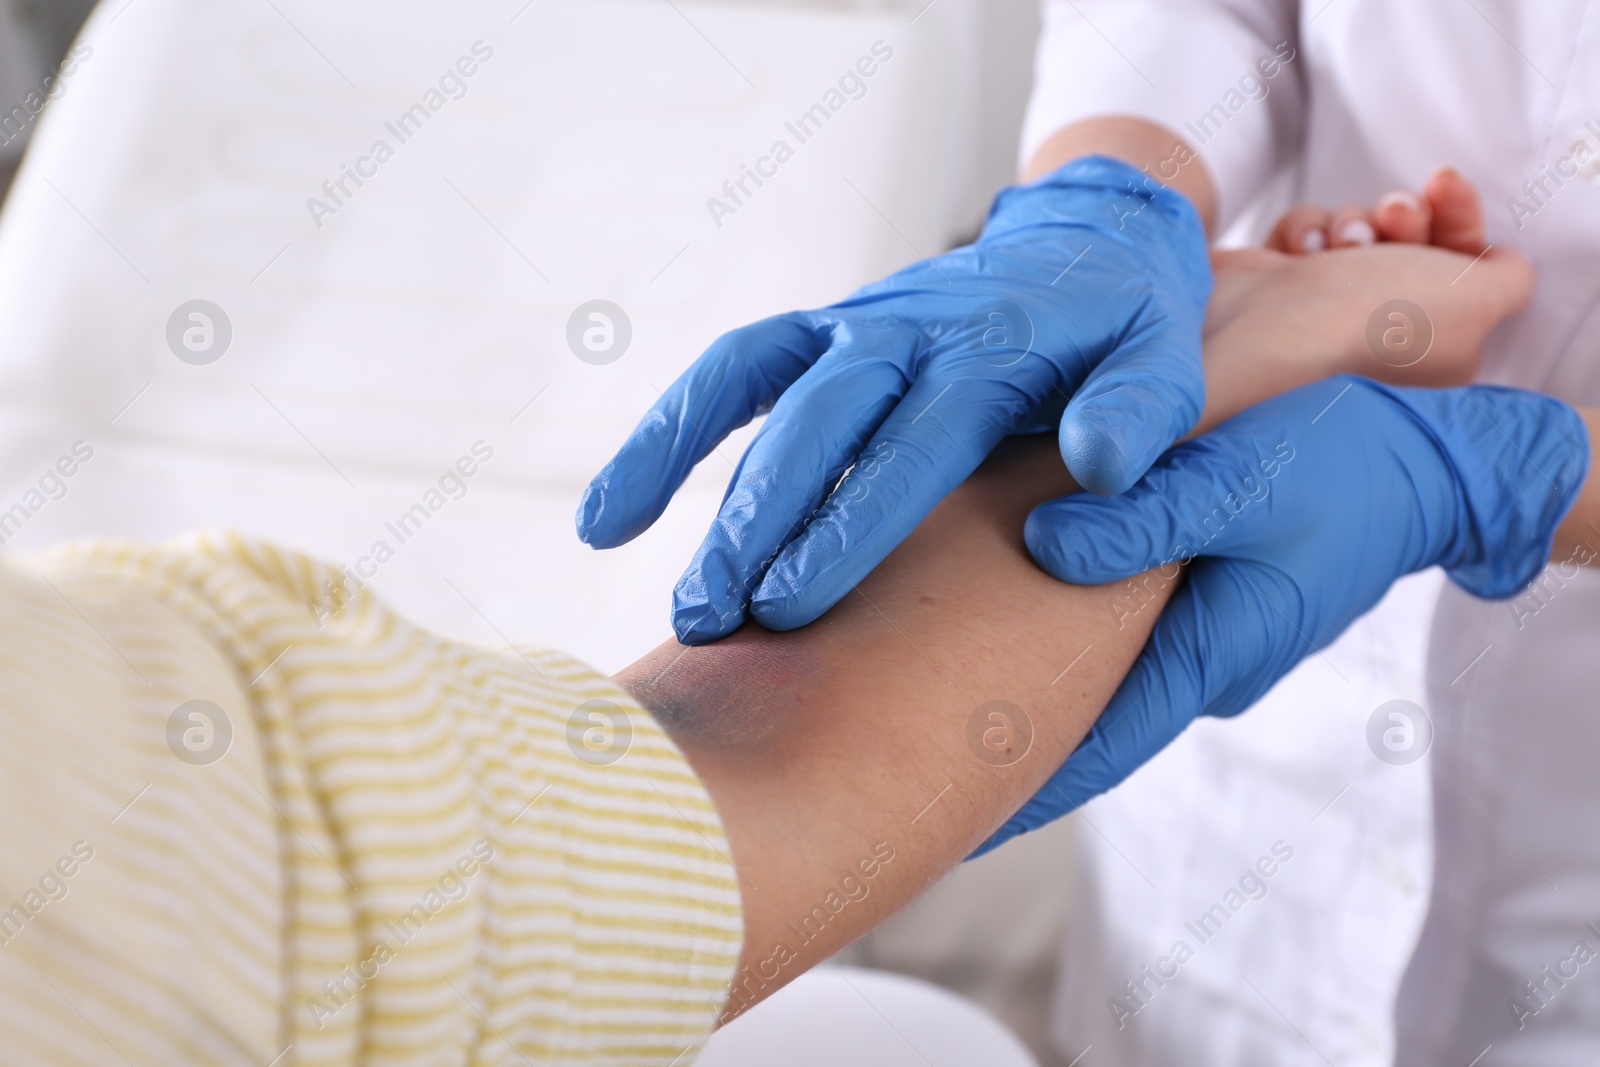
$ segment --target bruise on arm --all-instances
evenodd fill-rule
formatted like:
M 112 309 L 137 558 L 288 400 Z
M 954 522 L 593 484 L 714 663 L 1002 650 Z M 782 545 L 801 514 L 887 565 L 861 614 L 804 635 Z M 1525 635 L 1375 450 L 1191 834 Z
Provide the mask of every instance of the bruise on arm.
M 621 673 L 617 680 L 661 721 L 708 787 L 724 821 L 744 900 L 746 938 L 727 1009 L 729 1018 L 864 934 L 969 854 L 1053 773 L 1090 727 L 1135 659 L 1176 581 L 1151 576 L 1101 587 L 1066 586 L 1035 567 L 1022 542 L 1023 523 L 1033 505 L 1073 489 L 1050 436 L 1009 442 L 928 517 L 855 591 L 817 622 L 796 631 L 775 634 L 752 624 L 712 646 L 688 647 L 669 641 Z

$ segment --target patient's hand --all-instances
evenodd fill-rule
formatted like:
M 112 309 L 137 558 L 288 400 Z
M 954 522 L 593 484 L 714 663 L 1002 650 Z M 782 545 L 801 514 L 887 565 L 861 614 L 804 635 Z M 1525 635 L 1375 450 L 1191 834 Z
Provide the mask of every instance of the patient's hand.
M 1526 306 L 1534 280 L 1532 265 L 1510 248 L 1483 248 L 1483 212 L 1475 190 L 1453 171 L 1442 171 L 1429 181 L 1427 198 L 1385 199 L 1367 217 L 1379 241 L 1321 249 L 1306 247 L 1304 236 L 1317 230 L 1307 213 L 1316 213 L 1335 229 L 1341 216 L 1310 205 L 1290 211 L 1265 248 L 1215 252 L 1215 285 L 1205 329 L 1208 403 L 1195 432 L 1203 432 L 1244 408 L 1308 382 L 1337 373 L 1352 373 L 1399 385 L 1442 386 L 1469 382 L 1478 374 L 1485 337 L 1500 320 Z

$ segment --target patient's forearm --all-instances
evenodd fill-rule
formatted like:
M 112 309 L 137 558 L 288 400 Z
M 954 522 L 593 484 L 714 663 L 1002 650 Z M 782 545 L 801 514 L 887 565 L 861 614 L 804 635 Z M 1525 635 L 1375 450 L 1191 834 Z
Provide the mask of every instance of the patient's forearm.
M 1010 444 L 941 505 L 858 589 L 814 625 L 781 635 L 751 625 L 715 645 L 689 648 L 668 642 L 618 677 L 666 726 L 709 788 L 723 818 L 740 875 L 746 915 L 746 948 L 728 1008 L 739 1011 L 863 934 L 961 860 L 1044 782 L 1087 731 L 1136 657 L 1174 582 L 1148 576 L 1140 583 L 1081 589 L 1061 584 L 1034 566 L 1021 541 L 1022 524 L 1032 505 L 1071 489 L 1051 435 Z

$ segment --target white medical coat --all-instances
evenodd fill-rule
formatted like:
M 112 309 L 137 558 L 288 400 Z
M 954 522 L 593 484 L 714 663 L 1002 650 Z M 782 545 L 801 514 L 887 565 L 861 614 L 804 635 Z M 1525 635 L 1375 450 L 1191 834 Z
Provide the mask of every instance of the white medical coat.
M 1571 1065 L 1600 1063 L 1600 661 L 1600 574 L 1552 565 L 1530 594 L 1510 603 L 1478 602 L 1429 574 L 1407 580 L 1342 639 L 1305 662 L 1250 712 L 1233 721 L 1202 721 L 1126 784 L 1085 809 L 1084 862 L 1058 1003 L 1057 1040 L 1083 1064 Z M 1600 77 L 1600 5 L 1568 0 L 1433 0 L 1400 4 L 1378 0 L 1133 0 L 1048 0 L 1024 155 L 1061 125 L 1094 114 L 1135 114 L 1164 123 L 1198 146 L 1217 183 L 1225 221 L 1264 204 L 1369 202 L 1391 188 L 1417 188 L 1435 165 L 1455 164 L 1482 188 L 1491 242 L 1514 244 L 1538 265 L 1539 288 L 1530 308 L 1491 336 L 1484 379 L 1542 390 L 1579 405 L 1600 403 Z M 1410 765 L 1381 762 L 1367 743 L 1368 720 L 1379 705 L 1396 697 L 1420 703 L 1434 724 L 1431 752 Z M 1287 41 L 1294 58 L 1268 79 L 1257 62 Z

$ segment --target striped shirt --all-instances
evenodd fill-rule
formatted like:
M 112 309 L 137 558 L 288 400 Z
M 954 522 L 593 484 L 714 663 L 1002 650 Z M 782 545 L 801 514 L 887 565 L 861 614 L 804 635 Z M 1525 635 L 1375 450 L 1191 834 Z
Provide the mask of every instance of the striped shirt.
M 742 945 L 740 899 L 722 828 L 705 788 L 655 722 L 609 679 L 556 651 L 487 649 L 426 634 L 360 590 L 336 590 L 338 570 L 258 542 L 220 533 L 153 545 L 91 540 L 0 565 L 0 970 L 0 1064 L 289 1064 L 689 1064 L 716 1021 Z

